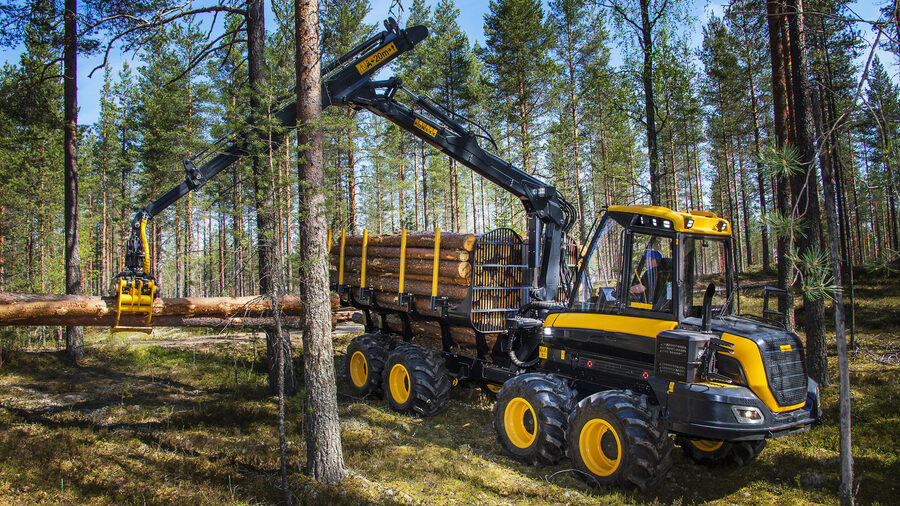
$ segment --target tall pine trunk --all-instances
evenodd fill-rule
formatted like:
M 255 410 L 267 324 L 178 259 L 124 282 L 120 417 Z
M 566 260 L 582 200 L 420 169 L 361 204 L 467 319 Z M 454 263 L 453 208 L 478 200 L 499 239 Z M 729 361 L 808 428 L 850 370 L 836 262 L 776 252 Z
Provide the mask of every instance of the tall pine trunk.
M 275 263 L 279 261 L 275 256 L 275 202 L 273 188 L 273 175 L 270 164 L 263 161 L 262 156 L 266 151 L 261 147 L 268 139 L 261 133 L 257 139 L 260 145 L 251 148 L 251 158 L 257 213 L 257 246 L 259 289 L 261 294 L 271 293 L 274 281 Z M 264 66 L 265 42 L 264 0 L 251 0 L 247 6 L 248 68 L 248 80 L 251 88 L 250 105 L 252 122 L 258 126 L 266 116 L 262 98 L 266 85 Z M 274 394 L 277 390 L 279 373 L 277 369 L 278 341 L 275 331 L 266 330 L 267 357 L 269 368 L 269 387 Z M 285 358 L 284 363 L 284 393 L 289 396 L 297 392 L 289 341 L 283 341 Z
M 66 294 L 81 295 L 81 271 L 78 236 L 78 177 L 76 153 L 77 118 L 77 10 L 77 0 L 66 0 L 64 18 L 65 29 L 64 52 L 64 160 L 65 173 L 64 182 L 65 252 Z M 78 362 L 83 356 L 83 327 L 66 327 L 66 352 L 71 361 Z
M 662 189 L 659 171 L 659 158 L 657 140 L 657 134 L 655 122 L 655 108 L 653 86 L 653 54 L 652 25 L 649 12 L 650 0 L 640 0 L 641 28 L 642 41 L 641 46 L 643 54 L 643 62 L 641 75 L 644 95 L 646 135 L 649 155 L 650 197 L 650 205 L 661 205 L 661 193 Z
M 803 232 L 798 238 L 798 252 L 801 257 L 817 250 L 821 237 L 817 178 L 815 169 L 816 155 L 812 109 L 806 58 L 805 31 L 802 0 L 788 0 L 787 10 L 789 29 L 794 105 L 793 113 L 799 160 L 799 169 L 791 179 L 796 199 L 796 216 L 800 219 Z M 824 323 L 824 303 L 822 298 L 804 291 L 804 328 L 807 338 L 807 365 L 811 377 L 824 386 L 829 384 Z
M 783 30 L 784 21 L 783 8 L 783 0 L 768 0 L 767 5 L 767 24 L 768 24 L 773 96 L 774 128 L 776 147 L 779 151 L 785 147 L 790 137 L 789 132 L 787 76 Z M 779 300 L 779 311 L 784 313 L 787 328 L 792 330 L 794 326 L 793 292 L 791 282 L 792 263 L 788 255 L 788 237 L 778 236 L 776 244 L 778 279 L 778 286 L 785 290 L 786 296 Z M 791 211 L 791 202 L 790 193 L 787 189 L 786 177 L 777 176 L 775 187 L 778 212 L 783 216 L 788 216 Z
M 345 477 L 337 405 L 333 350 L 331 336 L 328 267 L 326 255 L 327 226 L 324 187 L 323 137 L 321 126 L 321 83 L 318 4 L 316 0 L 295 0 L 295 33 L 298 145 L 307 149 L 298 155 L 299 195 L 299 246 L 302 283 L 300 293 L 302 303 L 305 308 L 303 345 L 305 386 L 307 391 L 304 415 L 304 422 L 307 456 L 307 471 L 317 482 L 338 483 Z

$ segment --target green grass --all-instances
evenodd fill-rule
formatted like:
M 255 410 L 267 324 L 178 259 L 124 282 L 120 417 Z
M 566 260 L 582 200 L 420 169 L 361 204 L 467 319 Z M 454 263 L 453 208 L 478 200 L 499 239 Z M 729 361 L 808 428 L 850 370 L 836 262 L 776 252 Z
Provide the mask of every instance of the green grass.
M 120 336 L 90 335 L 88 353 L 82 368 L 69 367 L 57 352 L 17 351 L 6 354 L 0 372 L 0 503 L 267 504 L 280 502 L 275 400 L 267 393 L 262 344 L 209 343 L 188 348 L 132 345 Z M 652 494 L 587 488 L 571 470 L 569 461 L 548 468 L 520 464 L 504 455 L 492 430 L 492 399 L 475 387 L 454 387 L 449 408 L 434 418 L 422 419 L 396 414 L 382 401 L 350 398 L 339 384 L 339 405 L 347 480 L 336 487 L 315 484 L 300 471 L 306 459 L 299 398 L 287 403 L 291 487 L 298 502 L 348 504 L 373 503 L 426 504 L 594 504 L 658 503 L 777 504 L 836 503 L 839 475 L 836 383 L 823 389 L 824 423 L 805 433 L 771 441 L 757 462 L 743 468 L 713 468 L 696 465 L 677 451 L 670 476 Z M 857 348 L 851 355 L 855 456 L 859 503 L 895 504 L 900 466 L 900 366 L 896 365 L 900 291 L 897 281 L 871 277 L 863 279 L 857 292 Z M 338 369 L 351 335 L 335 338 Z M 830 364 L 835 380 L 837 360 L 831 351 Z M 759 303 L 751 298 L 743 310 Z

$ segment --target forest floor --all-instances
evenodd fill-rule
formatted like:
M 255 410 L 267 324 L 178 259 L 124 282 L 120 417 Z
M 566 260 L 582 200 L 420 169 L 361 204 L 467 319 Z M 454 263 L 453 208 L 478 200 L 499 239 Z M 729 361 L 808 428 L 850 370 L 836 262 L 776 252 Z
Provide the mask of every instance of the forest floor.
M 58 352 L 32 349 L 5 350 L 0 368 L 0 504 L 66 503 L 85 504 L 271 504 L 281 499 L 275 399 L 267 393 L 262 341 L 257 336 L 228 334 L 215 336 L 169 330 L 141 340 L 100 332 L 88 334 L 88 353 L 81 367 L 70 367 Z M 568 460 L 550 468 L 522 465 L 503 454 L 492 428 L 492 399 L 476 387 L 454 387 L 449 408 L 437 416 L 423 420 L 391 412 L 384 400 L 358 400 L 347 395 L 342 381 L 338 391 L 345 464 L 350 475 L 340 486 L 317 485 L 301 472 L 305 457 L 299 396 L 286 404 L 290 482 L 297 502 L 342 504 L 383 503 L 413 504 L 650 503 L 787 504 L 836 503 L 839 479 L 836 366 L 833 342 L 829 359 L 833 384 L 823 389 L 824 422 L 805 433 L 771 441 L 758 460 L 743 468 L 713 468 L 697 465 L 676 450 L 672 471 L 652 494 L 587 488 L 575 474 Z M 882 278 L 871 276 L 857 281 L 856 345 L 850 357 L 858 502 L 896 504 L 900 463 L 900 282 L 894 274 Z M 340 371 L 345 349 L 354 333 L 335 333 L 336 367 Z M 747 299 L 744 311 L 759 307 L 759 300 Z

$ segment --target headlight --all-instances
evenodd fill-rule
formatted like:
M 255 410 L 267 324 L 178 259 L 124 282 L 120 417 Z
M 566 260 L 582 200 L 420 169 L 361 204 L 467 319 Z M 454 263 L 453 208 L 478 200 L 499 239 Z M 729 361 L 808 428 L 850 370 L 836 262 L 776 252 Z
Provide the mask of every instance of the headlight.
M 765 420 L 763 415 L 759 409 L 755 407 L 733 406 L 732 409 L 739 423 L 746 424 L 762 424 Z

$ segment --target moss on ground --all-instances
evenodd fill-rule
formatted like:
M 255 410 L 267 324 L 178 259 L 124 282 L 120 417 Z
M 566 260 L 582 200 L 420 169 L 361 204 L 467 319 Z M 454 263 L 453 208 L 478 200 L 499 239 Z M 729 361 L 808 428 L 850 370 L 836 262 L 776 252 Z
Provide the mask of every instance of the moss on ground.
M 0 369 L 0 504 L 62 503 L 93 504 L 270 504 L 281 499 L 275 400 L 267 393 L 262 345 L 249 340 L 210 340 L 184 347 L 168 344 L 135 345 L 131 340 L 99 333 L 90 337 L 89 352 L 81 368 L 69 367 L 58 352 L 20 351 L 7 354 Z M 492 399 L 476 387 L 454 387 L 448 410 L 428 420 L 392 413 L 385 401 L 353 399 L 338 387 L 345 462 L 350 476 L 339 486 L 316 485 L 301 472 L 305 456 L 299 398 L 290 400 L 287 407 L 290 475 L 294 496 L 302 503 L 493 504 L 615 504 L 638 503 L 805 504 L 837 502 L 838 476 L 837 384 L 823 388 L 824 422 L 809 432 L 771 441 L 757 462 L 743 468 L 714 468 L 697 465 L 677 451 L 670 476 L 650 496 L 626 491 L 588 489 L 566 462 L 550 467 L 532 467 L 504 456 L 491 426 Z M 857 293 L 857 346 L 851 357 L 855 453 L 860 503 L 895 503 L 900 472 L 900 367 L 897 363 L 900 289 L 895 279 L 863 278 Z M 338 371 L 351 335 L 335 337 Z M 759 300 L 750 298 L 743 309 L 759 307 Z M 836 378 L 836 356 L 831 352 L 832 378 Z M 177 342 L 182 333 L 167 336 Z

